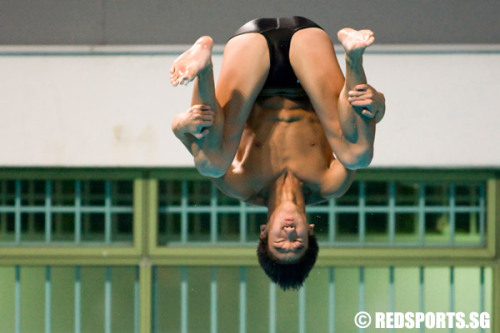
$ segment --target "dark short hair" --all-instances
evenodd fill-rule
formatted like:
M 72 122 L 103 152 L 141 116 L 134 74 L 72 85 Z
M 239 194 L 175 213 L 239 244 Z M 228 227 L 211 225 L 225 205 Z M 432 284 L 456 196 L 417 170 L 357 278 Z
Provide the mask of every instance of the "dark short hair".
M 260 238 L 257 250 L 257 254 L 260 265 L 271 280 L 277 284 L 284 290 L 293 289 L 291 290 L 296 290 L 300 289 L 316 261 L 319 250 L 319 247 L 315 235 L 311 233 L 308 237 L 308 248 L 299 261 L 292 263 L 280 263 L 277 259 L 273 257 L 268 248 L 268 238 L 267 234 L 263 237 Z

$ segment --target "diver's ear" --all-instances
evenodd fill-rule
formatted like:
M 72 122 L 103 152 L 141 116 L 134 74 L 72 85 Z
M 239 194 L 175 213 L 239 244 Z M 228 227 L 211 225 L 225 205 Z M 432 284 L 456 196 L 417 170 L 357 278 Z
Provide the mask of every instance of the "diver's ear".
M 312 235 L 314 234 L 314 230 L 313 230 L 315 226 L 314 224 L 309 224 L 309 234 Z
M 266 227 L 268 227 L 264 224 L 262 225 L 260 225 L 260 238 L 264 238 L 266 235 Z

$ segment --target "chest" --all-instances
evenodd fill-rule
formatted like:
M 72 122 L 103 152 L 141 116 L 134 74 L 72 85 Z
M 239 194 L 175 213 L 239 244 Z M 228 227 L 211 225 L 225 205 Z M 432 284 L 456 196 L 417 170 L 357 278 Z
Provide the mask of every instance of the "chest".
M 248 198 L 265 197 L 266 189 L 277 179 L 285 173 L 290 172 L 304 184 L 304 192 L 313 195 L 319 191 L 321 182 L 333 158 L 333 155 L 319 123 L 300 121 L 265 123 L 257 129 L 251 128 L 245 129 L 239 148 L 231 167 L 223 178 L 217 180 L 219 188 L 228 194 L 241 200 L 250 201 Z

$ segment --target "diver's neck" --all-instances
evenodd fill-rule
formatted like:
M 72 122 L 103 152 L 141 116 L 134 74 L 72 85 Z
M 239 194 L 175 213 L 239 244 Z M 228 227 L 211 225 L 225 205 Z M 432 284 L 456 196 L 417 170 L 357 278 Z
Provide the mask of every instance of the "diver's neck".
M 305 200 L 302 187 L 303 186 L 302 182 L 293 175 L 293 174 L 286 172 L 277 179 L 270 187 L 269 191 L 268 204 L 267 204 L 269 217 L 272 213 L 278 206 L 286 204 L 291 204 L 295 206 L 299 209 L 305 212 Z

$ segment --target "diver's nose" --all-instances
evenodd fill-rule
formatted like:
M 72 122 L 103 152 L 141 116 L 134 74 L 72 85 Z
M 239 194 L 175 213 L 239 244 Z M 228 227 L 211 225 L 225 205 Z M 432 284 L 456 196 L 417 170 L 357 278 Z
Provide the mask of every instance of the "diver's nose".
M 285 226 L 283 229 L 288 238 L 291 240 L 295 239 L 297 236 L 296 230 L 294 226 Z

